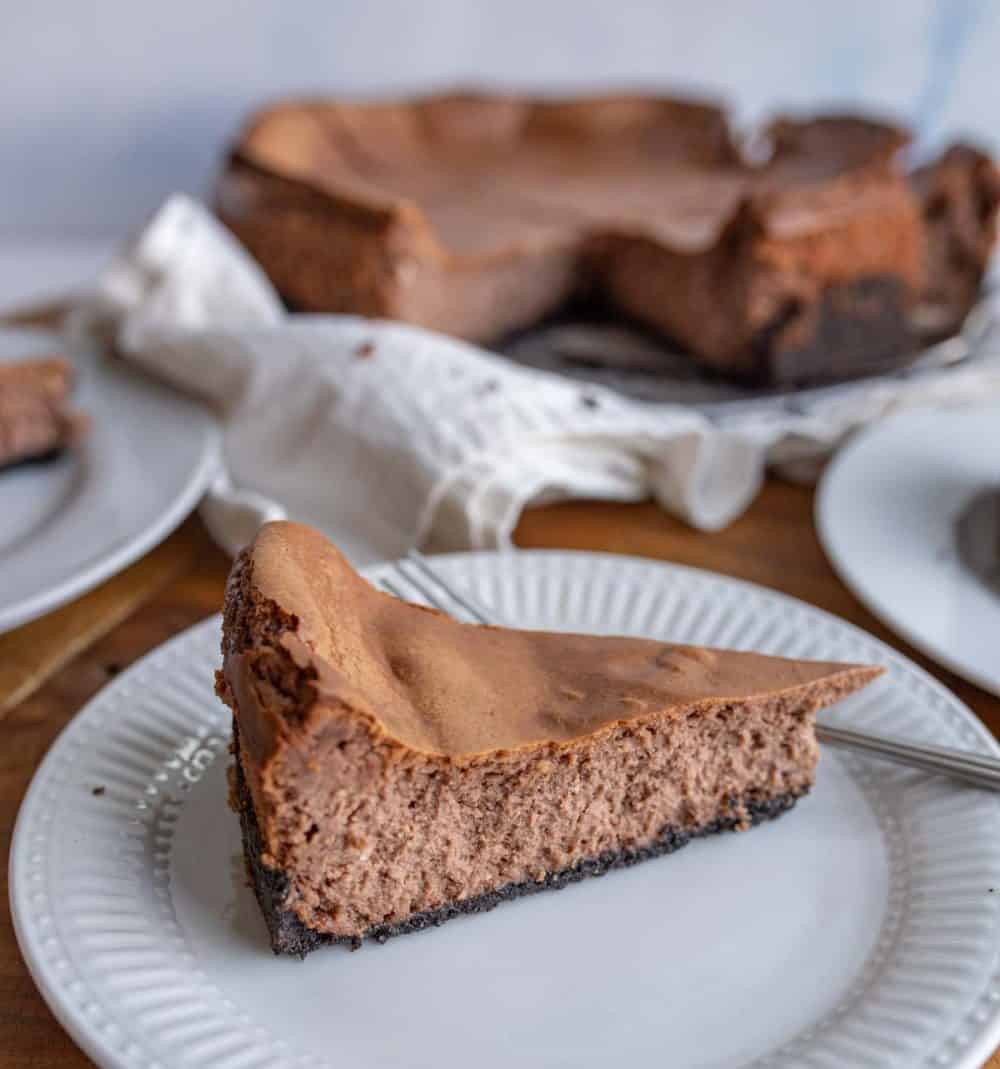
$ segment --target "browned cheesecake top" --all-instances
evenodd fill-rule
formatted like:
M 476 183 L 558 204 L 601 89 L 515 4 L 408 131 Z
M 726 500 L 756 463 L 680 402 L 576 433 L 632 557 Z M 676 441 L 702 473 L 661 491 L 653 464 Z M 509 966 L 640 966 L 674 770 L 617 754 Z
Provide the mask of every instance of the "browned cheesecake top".
M 242 619 L 257 619 L 300 665 L 314 673 L 320 705 L 349 709 L 369 716 L 377 730 L 413 750 L 453 757 L 581 738 L 619 722 L 650 714 L 689 715 L 702 703 L 716 711 L 721 703 L 812 687 L 820 704 L 860 687 L 881 671 L 871 667 L 788 660 L 747 653 L 690 647 L 643 639 L 519 631 L 461 624 L 440 613 L 404 603 L 376 590 L 356 573 L 332 544 L 312 529 L 288 522 L 264 526 L 249 551 L 249 590 L 230 589 L 226 604 L 248 598 L 271 608 L 267 615 L 240 614 Z M 230 635 L 228 657 L 238 658 L 249 637 Z
M 892 155 L 908 138 L 898 127 L 856 118 L 827 118 L 806 122 L 778 121 L 770 127 L 773 156 L 759 166 L 744 160 L 730 136 L 724 111 L 709 104 L 670 98 L 614 96 L 566 101 L 546 101 L 500 96 L 449 95 L 406 102 L 291 101 L 258 114 L 243 135 L 237 151 L 246 162 L 310 186 L 356 207 L 398 214 L 422 233 L 429 248 L 460 257 L 502 253 L 504 249 L 570 241 L 606 233 L 640 233 L 683 251 L 701 251 L 712 246 L 749 201 L 774 233 L 798 234 L 829 226 L 837 215 L 859 211 L 862 199 L 892 196 L 893 188 L 866 178 L 885 178 Z

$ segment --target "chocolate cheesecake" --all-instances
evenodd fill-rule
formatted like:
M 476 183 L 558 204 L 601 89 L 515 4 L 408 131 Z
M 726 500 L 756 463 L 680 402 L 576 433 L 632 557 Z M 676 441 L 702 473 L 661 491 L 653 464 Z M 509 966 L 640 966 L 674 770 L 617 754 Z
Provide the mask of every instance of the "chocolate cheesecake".
M 87 426 L 86 418 L 68 404 L 74 375 L 71 364 L 63 357 L 49 357 L 4 364 L 0 362 L 0 468 L 56 455 L 79 440 Z
M 992 161 L 969 147 L 956 148 L 912 178 L 897 159 L 909 135 L 900 127 L 849 116 L 772 123 L 751 160 L 731 135 L 724 112 L 711 104 L 670 98 L 623 96 L 557 101 L 494 96 L 452 95 L 402 102 L 289 101 L 262 111 L 250 121 L 229 159 L 218 193 L 218 213 L 263 266 L 290 305 L 301 310 L 346 313 L 402 320 L 478 342 L 493 343 L 585 298 L 651 328 L 716 372 L 739 378 L 796 383 L 876 371 L 900 362 L 926 338 L 956 329 L 974 301 L 996 234 L 1000 181 Z
M 561 885 L 674 850 L 697 836 L 750 826 L 783 813 L 811 788 L 817 763 L 814 712 L 862 687 L 881 671 L 874 667 L 799 661 L 639 639 L 519 631 L 463 624 L 433 610 L 399 601 L 372 588 L 320 534 L 301 525 L 277 523 L 266 525 L 234 564 L 225 596 L 223 663 L 216 687 L 234 716 L 233 804 L 240 814 L 247 867 L 276 953 L 304 954 L 325 943 L 358 944 L 438 924 L 454 915 L 489 909 L 507 898 Z

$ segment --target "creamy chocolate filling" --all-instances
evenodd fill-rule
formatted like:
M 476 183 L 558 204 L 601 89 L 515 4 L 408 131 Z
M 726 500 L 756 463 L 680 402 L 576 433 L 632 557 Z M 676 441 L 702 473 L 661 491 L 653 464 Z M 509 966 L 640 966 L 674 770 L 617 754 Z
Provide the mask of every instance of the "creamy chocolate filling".
M 272 861 L 288 878 L 287 908 L 312 930 L 340 936 L 359 936 L 375 926 L 399 924 L 409 916 L 480 896 L 500 887 L 534 881 L 611 852 L 649 848 L 667 830 L 689 834 L 723 817 L 748 825 L 747 802 L 803 794 L 812 783 L 817 754 L 812 716 L 820 695 L 794 691 L 784 696 L 693 709 L 680 721 L 660 716 L 622 723 L 582 748 L 545 744 L 486 759 L 463 761 L 404 752 L 375 736 L 364 719 L 344 712 L 334 717 L 309 717 L 314 727 L 270 768 L 270 839 L 276 846 Z M 274 700 L 258 680 L 256 691 Z

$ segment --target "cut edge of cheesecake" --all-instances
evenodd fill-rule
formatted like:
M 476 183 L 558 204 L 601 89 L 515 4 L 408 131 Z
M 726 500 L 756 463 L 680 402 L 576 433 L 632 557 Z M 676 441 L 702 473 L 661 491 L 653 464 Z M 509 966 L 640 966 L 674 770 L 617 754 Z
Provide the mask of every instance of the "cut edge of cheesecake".
M 693 838 L 778 816 L 811 788 L 817 756 L 814 712 L 867 684 L 881 668 L 796 661 L 627 638 L 563 635 L 477 627 L 398 601 L 371 588 L 323 537 L 303 526 L 268 524 L 235 563 L 227 591 L 219 694 L 233 710 L 235 734 L 231 800 L 240 815 L 247 866 L 276 953 L 303 954 L 325 943 L 357 944 L 431 926 L 457 914 L 486 910 L 506 899 L 570 882 L 676 849 Z

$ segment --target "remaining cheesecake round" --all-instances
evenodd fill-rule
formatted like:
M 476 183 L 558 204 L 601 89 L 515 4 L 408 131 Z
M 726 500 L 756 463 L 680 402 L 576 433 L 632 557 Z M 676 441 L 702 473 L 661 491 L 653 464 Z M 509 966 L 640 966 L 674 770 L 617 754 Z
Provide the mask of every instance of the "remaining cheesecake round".
M 749 160 L 731 136 L 724 112 L 710 104 L 672 98 L 617 96 L 561 101 L 495 96 L 453 95 L 401 102 L 290 101 L 267 109 L 252 118 L 230 158 L 217 195 L 220 215 L 254 254 L 292 307 L 401 320 L 490 344 L 582 298 L 607 305 L 681 346 L 708 368 L 732 376 L 794 383 L 881 370 L 908 357 L 924 339 L 954 330 L 972 306 L 995 239 L 1000 183 L 994 163 L 973 148 L 957 147 L 913 176 L 897 160 L 909 134 L 899 127 L 851 116 L 775 122 L 766 130 L 767 159 Z

